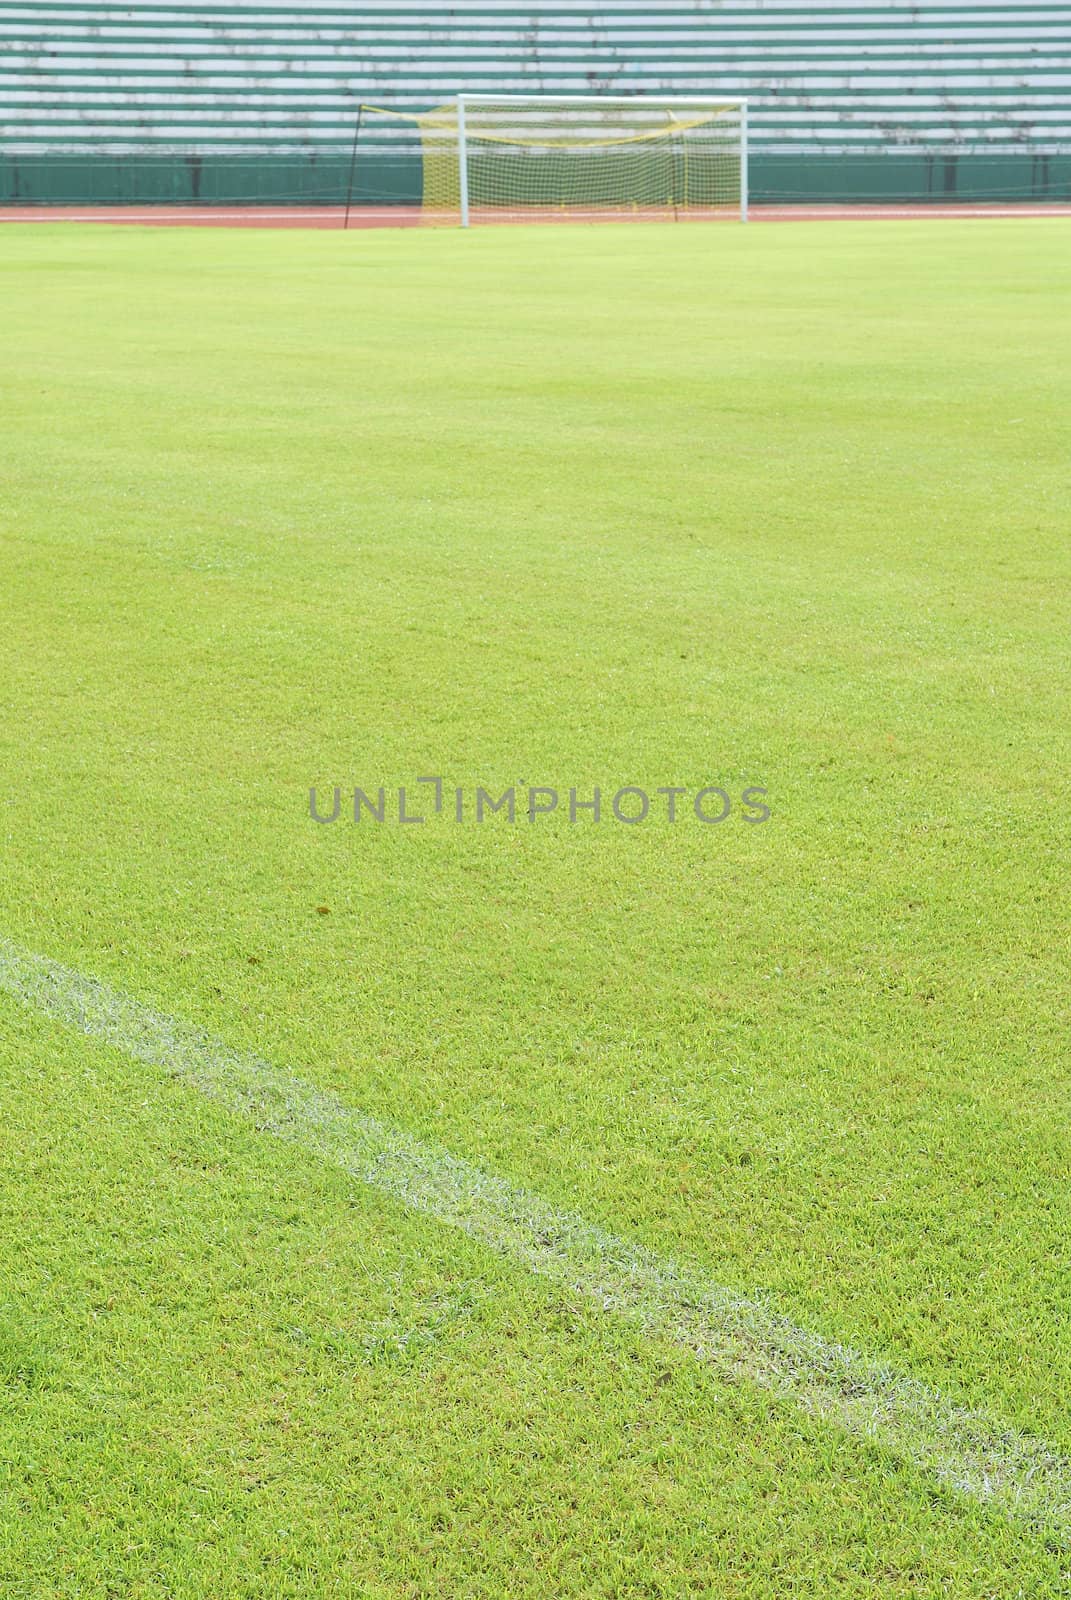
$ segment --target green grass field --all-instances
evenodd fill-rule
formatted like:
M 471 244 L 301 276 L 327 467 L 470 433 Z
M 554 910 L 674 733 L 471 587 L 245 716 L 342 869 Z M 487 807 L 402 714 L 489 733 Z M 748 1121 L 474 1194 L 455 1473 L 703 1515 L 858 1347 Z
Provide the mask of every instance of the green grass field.
M 1068 832 L 1071 327 L 1067 223 L 973 222 L 332 234 L 23 226 L 3 232 L 0 936 L 288 1069 L 346 1102 L 852 1348 L 1071 1454 Z M 6 1600 L 212 1597 L 524 1597 L 1050 1597 L 1071 1592 L 1071 1549 L 1058 1531 L 1006 1515 L 752 1382 L 733 1383 L 686 1349 L 367 1186 L 143 1063 L 0 993 L 0 1587 Z M 555 815 L 347 823 L 344 794 L 434 774 L 462 787 L 601 786 L 767 788 L 770 821 L 619 823 Z M 308 801 L 339 784 L 344 818 L 318 827 Z

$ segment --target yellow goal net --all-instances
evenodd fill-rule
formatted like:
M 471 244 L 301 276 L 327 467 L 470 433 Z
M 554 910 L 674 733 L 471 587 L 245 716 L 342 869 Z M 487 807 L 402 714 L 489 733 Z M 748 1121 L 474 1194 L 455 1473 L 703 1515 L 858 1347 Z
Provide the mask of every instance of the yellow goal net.
M 423 220 L 465 224 L 485 221 L 520 220 L 747 217 L 746 106 L 742 102 L 606 97 L 492 97 L 473 94 L 417 114 L 366 105 L 360 109 L 364 125 L 393 129 L 396 144 L 418 155 L 421 165 L 421 211 Z

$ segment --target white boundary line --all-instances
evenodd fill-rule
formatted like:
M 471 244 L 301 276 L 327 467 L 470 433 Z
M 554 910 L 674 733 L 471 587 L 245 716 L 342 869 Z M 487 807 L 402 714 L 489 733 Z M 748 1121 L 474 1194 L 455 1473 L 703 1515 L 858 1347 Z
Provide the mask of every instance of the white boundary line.
M 967 1497 L 1033 1527 L 1063 1544 L 1071 1543 L 1071 1459 L 999 1420 L 955 1404 L 937 1391 L 845 1346 L 800 1329 L 755 1298 L 744 1298 L 645 1248 L 617 1237 L 401 1130 L 350 1108 L 341 1099 L 48 958 L 35 955 L 0 937 L 0 990 L 24 1005 L 166 1073 L 254 1123 L 257 1129 L 330 1162 L 391 1199 L 480 1240 L 500 1255 L 632 1322 L 650 1336 L 672 1340 L 732 1382 L 748 1381 L 889 1452 Z

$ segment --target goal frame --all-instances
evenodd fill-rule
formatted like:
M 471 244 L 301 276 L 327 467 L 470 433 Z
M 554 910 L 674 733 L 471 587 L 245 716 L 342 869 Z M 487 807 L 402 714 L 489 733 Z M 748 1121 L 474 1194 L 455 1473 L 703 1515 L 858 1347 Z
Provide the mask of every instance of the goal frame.
M 739 113 L 740 136 L 740 189 L 739 220 L 747 223 L 749 212 L 748 174 L 748 103 L 746 99 L 729 97 L 690 96 L 516 95 L 458 93 L 456 97 L 460 204 L 460 226 L 467 229 L 470 225 L 468 170 L 468 140 L 466 128 L 466 108 L 487 104 L 535 105 L 542 101 L 551 101 L 555 104 L 597 108 L 608 106 L 636 108 L 646 105 L 690 107 L 694 109 L 734 109 Z

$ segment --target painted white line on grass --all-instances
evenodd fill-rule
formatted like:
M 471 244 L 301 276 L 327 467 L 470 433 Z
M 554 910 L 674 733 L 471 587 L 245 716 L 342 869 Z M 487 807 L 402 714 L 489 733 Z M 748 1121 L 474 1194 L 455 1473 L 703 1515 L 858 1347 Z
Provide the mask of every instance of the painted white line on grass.
M 165 1072 L 254 1123 L 258 1130 L 301 1147 L 404 1205 L 462 1231 L 555 1284 L 687 1349 L 729 1381 L 753 1383 L 862 1438 L 872 1441 L 966 1496 L 1034 1527 L 1062 1543 L 1071 1542 L 1071 1461 L 1040 1441 L 979 1412 L 954 1404 L 938 1391 L 842 1345 L 805 1331 L 754 1299 L 744 1298 L 641 1246 L 621 1239 L 399 1129 L 348 1107 L 341 1099 L 96 981 L 0 938 L 0 990 L 35 1010 Z

